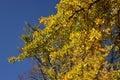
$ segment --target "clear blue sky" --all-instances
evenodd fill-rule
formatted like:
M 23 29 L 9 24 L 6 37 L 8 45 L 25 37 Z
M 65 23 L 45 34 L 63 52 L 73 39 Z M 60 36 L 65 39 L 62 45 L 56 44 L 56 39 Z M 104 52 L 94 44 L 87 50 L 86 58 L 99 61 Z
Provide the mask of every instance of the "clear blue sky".
M 8 57 L 14 55 L 18 55 L 18 52 L 17 47 L 21 46 L 23 45 L 22 40 L 17 37 L 23 34 L 23 29 L 25 26 L 24 22 L 27 21 L 33 25 L 39 23 L 39 21 L 37 19 L 41 16 L 47 16 L 56 12 L 55 6 L 58 1 L 59 0 L 0 0 L 0 80 L 18 80 L 18 75 L 30 70 L 31 68 L 31 62 L 30 64 L 29 60 L 25 60 L 25 61 L 13 64 L 8 63 L 7 60 Z

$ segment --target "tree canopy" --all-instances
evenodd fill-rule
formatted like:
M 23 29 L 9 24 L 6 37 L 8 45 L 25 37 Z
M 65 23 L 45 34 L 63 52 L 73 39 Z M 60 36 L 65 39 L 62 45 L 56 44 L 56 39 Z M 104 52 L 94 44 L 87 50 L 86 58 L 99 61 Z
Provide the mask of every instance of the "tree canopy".
M 8 61 L 13 63 L 17 61 L 21 61 L 27 58 L 31 58 L 38 62 L 38 68 L 41 74 L 41 80 L 48 80 L 46 79 L 55 80 L 111 80 L 120 79 L 120 61 L 119 63 L 120 57 L 120 4 L 120 0 L 60 0 L 60 2 L 56 5 L 57 11 L 58 12 L 54 15 L 50 15 L 49 17 L 43 17 L 39 18 L 40 24 L 44 24 L 46 26 L 44 30 L 42 30 L 38 28 L 40 25 L 34 27 L 30 27 L 31 32 L 25 35 L 20 36 L 24 40 L 24 45 L 21 49 L 21 53 L 16 57 L 15 56 L 11 57 Z

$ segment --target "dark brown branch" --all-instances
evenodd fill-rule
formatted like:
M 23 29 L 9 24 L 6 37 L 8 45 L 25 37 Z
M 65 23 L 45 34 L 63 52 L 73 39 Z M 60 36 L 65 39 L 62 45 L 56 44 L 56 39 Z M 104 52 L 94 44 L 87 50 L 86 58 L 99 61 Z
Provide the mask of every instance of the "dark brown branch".
M 95 4 L 101 0 L 97 0 L 92 3 L 90 3 L 90 5 L 88 9 L 89 9 Z
M 35 55 L 36 56 L 34 56 L 37 61 L 39 62 L 38 65 L 40 69 L 42 76 L 43 80 L 46 80 L 45 75 L 42 69 L 43 65 L 44 66 L 41 60 Z
M 120 10 L 118 10 L 118 28 L 120 28 Z
M 73 15 L 72 15 L 68 18 L 69 20 L 76 14 L 81 11 L 84 11 L 84 8 L 81 8 L 81 9 L 74 12 Z M 90 3 L 90 5 L 88 9 L 88 10 L 96 3 L 100 1 L 101 0 L 97 0 L 92 3 Z
M 81 8 L 81 9 L 74 12 L 68 19 L 69 21 L 72 17 L 73 18 L 74 15 L 79 12 L 85 9 L 83 8 Z
M 31 76 L 30 78 L 35 80 L 39 80 L 36 78 Z

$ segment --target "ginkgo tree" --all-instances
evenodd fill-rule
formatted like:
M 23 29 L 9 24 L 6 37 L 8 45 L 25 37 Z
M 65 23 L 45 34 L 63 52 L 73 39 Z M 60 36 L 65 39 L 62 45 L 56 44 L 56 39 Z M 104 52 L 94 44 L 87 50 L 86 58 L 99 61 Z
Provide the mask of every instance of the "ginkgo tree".
M 25 43 L 23 47 L 22 49 L 21 47 L 21 53 L 16 57 L 14 56 L 9 58 L 8 61 L 13 63 L 17 61 L 21 61 L 27 58 L 31 58 L 37 62 L 38 62 L 38 68 L 41 74 L 41 80 L 49 80 L 47 79 L 54 80 L 112 80 L 119 79 L 120 71 L 120 61 L 119 63 L 120 57 L 119 59 L 120 51 L 120 0 L 60 0 L 60 2 L 56 5 L 57 11 L 58 12 L 54 15 L 50 15 L 49 17 L 43 17 L 39 18 L 40 24 L 44 24 L 46 26 L 44 30 L 38 29 L 33 30 L 32 34 L 29 35 L 31 36 L 22 35 L 22 38 Z

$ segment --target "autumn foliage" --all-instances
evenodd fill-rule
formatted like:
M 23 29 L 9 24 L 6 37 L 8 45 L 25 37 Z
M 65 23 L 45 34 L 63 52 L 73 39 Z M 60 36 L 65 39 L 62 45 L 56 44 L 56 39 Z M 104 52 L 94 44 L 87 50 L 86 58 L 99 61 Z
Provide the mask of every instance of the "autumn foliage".
M 46 79 L 55 80 L 115 80 L 120 79 L 120 65 L 119 61 L 120 49 L 120 0 L 60 0 L 60 2 L 56 5 L 57 11 L 57 13 L 48 17 L 43 17 L 39 18 L 40 22 L 40 24 L 44 24 L 46 26 L 44 30 L 39 29 L 33 27 L 34 30 L 30 36 L 26 35 L 22 35 L 22 38 L 25 43 L 21 53 L 16 57 L 13 57 L 9 58 L 9 62 L 15 63 L 14 62 L 23 60 L 27 58 L 32 58 L 37 62 L 38 62 L 39 67 L 38 67 L 41 74 L 41 80 L 48 80 Z

